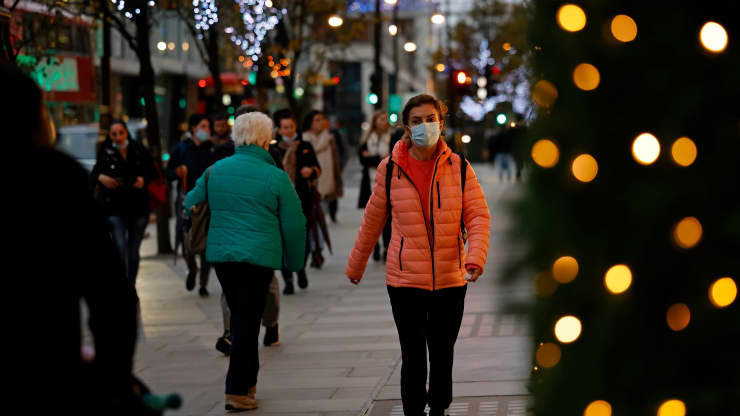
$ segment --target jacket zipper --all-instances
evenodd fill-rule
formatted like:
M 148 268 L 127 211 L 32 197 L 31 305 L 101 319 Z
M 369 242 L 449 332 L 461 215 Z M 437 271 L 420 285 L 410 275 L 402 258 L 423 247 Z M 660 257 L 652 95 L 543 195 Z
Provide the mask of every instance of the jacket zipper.
M 402 252 L 404 244 L 404 238 L 403 236 L 400 243 L 399 256 L 398 254 L 400 271 L 403 271 L 402 262 Z
M 458 234 L 457 244 L 458 252 L 459 267 L 461 270 L 462 266 L 461 263 L 460 246 L 460 237 Z
M 430 226 L 432 234 L 431 237 L 432 268 L 433 272 L 433 291 L 437 290 L 436 289 L 436 274 L 434 256 L 434 227 L 433 204 L 433 185 L 435 180 L 439 161 L 442 155 L 447 152 L 444 152 L 438 156 L 436 161 L 435 166 L 432 177 L 432 184 L 430 192 Z M 438 196 L 439 198 L 439 191 Z
M 441 208 L 441 201 L 440 186 L 439 181 L 436 182 L 437 186 L 438 204 L 438 208 L 442 209 Z

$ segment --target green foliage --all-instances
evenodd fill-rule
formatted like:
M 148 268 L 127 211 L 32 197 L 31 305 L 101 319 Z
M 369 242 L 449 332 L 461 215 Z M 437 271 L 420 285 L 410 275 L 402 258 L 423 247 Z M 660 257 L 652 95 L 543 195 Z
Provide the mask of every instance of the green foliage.
M 655 415 L 660 404 L 670 398 L 682 399 L 691 415 L 740 415 L 740 363 L 736 339 L 740 339 L 740 300 L 723 309 L 712 306 L 707 295 L 712 282 L 723 276 L 740 277 L 740 241 L 737 193 L 740 177 L 740 127 L 736 103 L 740 94 L 740 50 L 737 45 L 740 23 L 734 16 L 734 2 L 636 1 L 607 2 L 595 0 L 575 1 L 587 14 L 586 28 L 573 34 L 558 27 L 555 16 L 562 2 L 535 0 L 529 22 L 529 43 L 536 51 L 531 62 L 532 84 L 543 79 L 554 84 L 559 94 L 551 108 L 542 108 L 529 130 L 530 144 L 548 136 L 559 146 L 560 160 L 551 170 L 533 166 L 522 198 L 511 208 L 517 222 L 511 236 L 527 247 L 521 256 L 511 259 L 510 278 L 533 280 L 535 273 L 549 270 L 556 259 L 567 254 L 577 259 L 581 268 L 574 282 L 559 285 L 552 296 L 540 295 L 528 308 L 532 318 L 535 347 L 542 341 L 561 345 L 562 357 L 554 368 L 534 370 L 531 385 L 535 415 L 580 415 L 592 400 L 608 400 L 615 415 Z M 703 239 L 693 248 L 681 249 L 671 240 L 674 224 L 687 216 L 697 217 L 703 226 Z M 699 43 L 699 31 L 706 21 L 720 22 L 730 35 L 729 47 L 721 54 L 708 53 Z M 632 141 L 642 132 L 652 132 L 661 142 L 661 155 L 655 163 L 644 167 L 631 156 Z M 620 295 L 609 294 L 603 283 L 605 272 L 616 263 L 630 266 L 634 279 L 628 291 Z M 558 344 L 552 329 L 559 317 L 573 314 L 584 324 L 581 338 L 570 344 Z M 689 136 L 698 146 L 698 159 L 689 167 L 678 167 L 671 159 L 671 144 L 681 136 Z M 624 44 L 611 37 L 609 25 L 613 16 L 626 13 L 636 21 L 638 32 L 636 40 Z M 598 162 L 598 176 L 590 183 L 577 182 L 571 172 L 571 161 L 582 152 L 592 155 Z M 599 69 L 601 82 L 593 92 L 576 89 L 572 76 L 575 66 L 585 61 Z M 676 333 L 666 325 L 666 311 L 676 302 L 688 305 L 692 318 L 687 328 Z

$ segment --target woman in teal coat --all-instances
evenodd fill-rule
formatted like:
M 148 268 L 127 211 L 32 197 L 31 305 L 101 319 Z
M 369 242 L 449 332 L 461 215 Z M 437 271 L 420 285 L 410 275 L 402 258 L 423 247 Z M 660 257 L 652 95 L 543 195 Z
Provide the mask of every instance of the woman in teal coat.
M 267 293 L 274 271 L 284 268 L 297 272 L 303 267 L 305 248 L 305 218 L 302 212 L 300 201 L 287 174 L 276 166 L 267 150 L 272 139 L 273 124 L 269 117 L 259 112 L 253 112 L 236 117 L 233 133 L 237 153 L 216 163 L 197 180 L 195 188 L 186 196 L 186 207 L 192 207 L 208 200 L 211 212 L 206 249 L 206 260 L 213 263 L 231 312 L 231 331 L 232 341 L 229 367 L 226 379 L 226 410 L 254 410 L 258 405 L 255 398 L 257 377 L 259 367 L 258 336 Z

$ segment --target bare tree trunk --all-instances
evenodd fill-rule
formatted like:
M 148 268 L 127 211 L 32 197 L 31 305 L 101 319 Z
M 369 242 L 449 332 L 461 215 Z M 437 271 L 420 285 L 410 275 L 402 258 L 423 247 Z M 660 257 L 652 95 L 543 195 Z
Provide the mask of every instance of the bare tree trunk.
M 162 149 L 162 142 L 160 134 L 158 111 L 155 98 L 155 75 L 151 60 L 149 29 L 150 12 L 148 8 L 144 8 L 141 13 L 135 21 L 136 27 L 136 42 L 138 47 L 136 51 L 140 64 L 140 71 L 139 75 L 142 87 L 142 93 L 145 103 L 145 114 L 147 121 L 147 140 L 152 154 L 157 164 L 161 163 Z M 169 224 L 169 217 L 165 208 L 160 208 L 157 217 L 157 241 L 159 254 L 168 254 L 173 252 L 170 241 Z

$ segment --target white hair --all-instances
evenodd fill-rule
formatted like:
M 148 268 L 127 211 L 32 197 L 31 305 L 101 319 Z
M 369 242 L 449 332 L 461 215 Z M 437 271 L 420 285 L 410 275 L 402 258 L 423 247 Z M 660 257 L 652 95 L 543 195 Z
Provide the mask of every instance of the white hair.
M 253 144 L 264 148 L 272 139 L 273 135 L 273 122 L 268 116 L 261 112 L 255 111 L 238 116 L 235 120 L 233 128 L 233 139 L 236 146 L 249 145 Z

